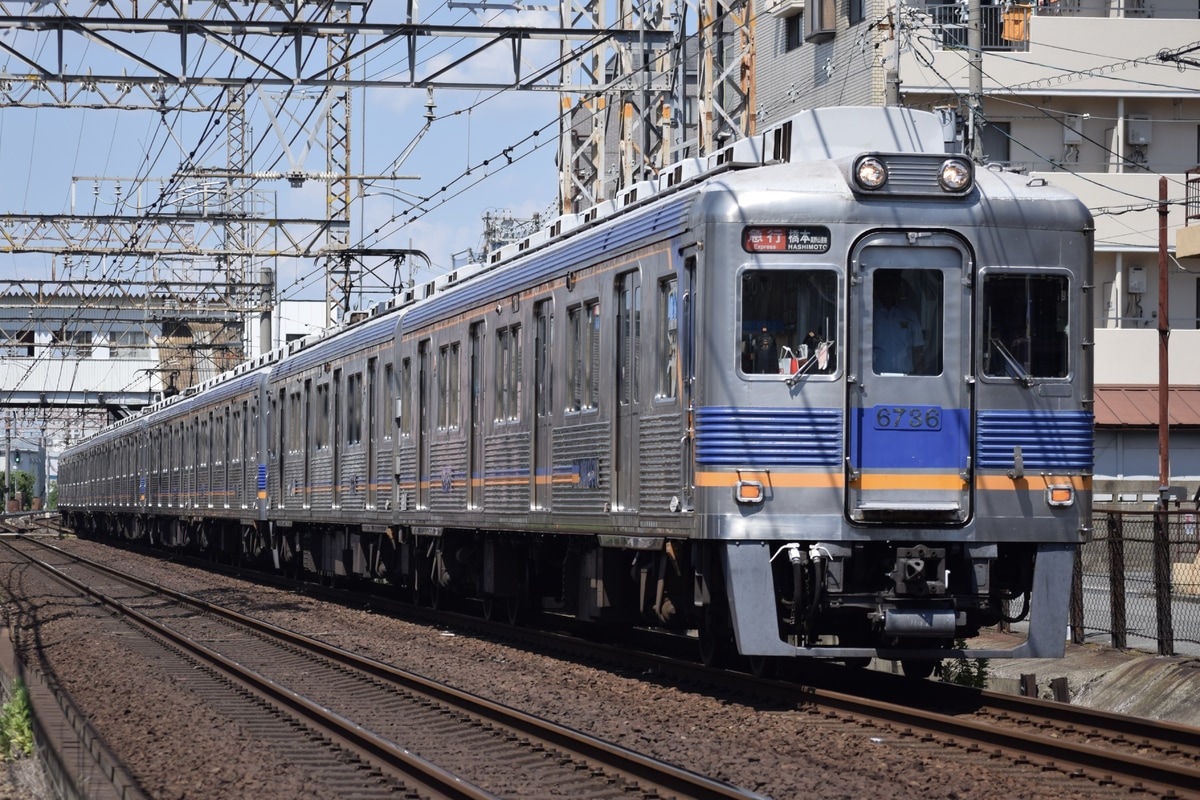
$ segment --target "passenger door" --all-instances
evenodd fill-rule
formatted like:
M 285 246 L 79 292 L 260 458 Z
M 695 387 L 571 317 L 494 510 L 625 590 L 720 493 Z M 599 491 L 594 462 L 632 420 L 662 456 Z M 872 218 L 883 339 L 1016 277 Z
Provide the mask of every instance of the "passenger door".
M 854 522 L 900 524 L 960 524 L 970 517 L 972 400 L 971 323 L 972 259 L 959 239 L 945 234 L 899 232 L 872 235 L 860 243 L 852 255 L 852 317 L 847 386 L 847 515 Z
M 617 277 L 616 292 L 617 301 L 616 366 L 617 405 L 614 429 L 615 496 L 614 511 L 637 511 L 639 483 L 638 457 L 639 445 L 640 390 L 639 377 L 641 358 L 641 294 L 640 277 L 637 272 L 630 272 Z
M 553 472 L 552 465 L 553 400 L 552 389 L 552 339 L 553 317 L 550 301 L 541 301 L 534 306 L 535 339 L 534 346 L 534 376 L 535 408 L 532 479 L 534 483 L 533 509 L 550 509 Z

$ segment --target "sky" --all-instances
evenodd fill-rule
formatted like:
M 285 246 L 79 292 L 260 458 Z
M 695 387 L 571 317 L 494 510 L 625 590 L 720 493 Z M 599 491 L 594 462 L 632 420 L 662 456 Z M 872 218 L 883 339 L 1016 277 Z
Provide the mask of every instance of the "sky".
M 434 120 L 424 135 L 427 95 L 425 89 L 355 89 L 351 96 L 351 171 L 356 174 L 400 173 L 416 179 L 364 185 L 351 204 L 351 246 L 420 249 L 433 263 L 413 277 L 424 281 L 452 268 L 451 254 L 479 247 L 485 213 L 526 218 L 552 210 L 556 202 L 559 95 L 552 91 L 434 90 Z M 160 182 L 186 163 L 217 169 L 227 163 L 225 130 L 217 113 L 92 109 L 22 108 L 9 105 L 0 110 L 0 214 L 80 214 L 137 213 L 155 200 Z M 276 115 L 288 142 L 285 147 L 267 111 L 280 89 L 254 91 L 247 111 L 253 171 L 325 171 L 325 154 L 319 143 L 308 148 L 306 128 L 295 121 L 318 111 L 318 93 L 311 90 L 287 103 L 288 114 Z M 319 219 L 325 217 L 326 184 L 309 179 L 296 189 L 285 180 L 260 181 L 257 188 L 279 218 Z M 422 22 L 467 25 L 558 25 L 557 12 L 481 12 L 431 5 Z M 279 299 L 321 299 L 325 291 L 322 265 L 311 260 L 279 261 L 275 265 Z M 63 56 L 70 69 L 93 69 L 99 74 L 138 67 L 94 42 L 68 37 Z M 403 41 L 376 49 L 351 65 L 351 75 L 379 79 L 407 69 Z M 512 51 L 500 45 L 472 58 L 452 73 L 464 83 L 512 73 Z M 0 280 L 62 274 L 63 264 L 41 255 L 0 254 Z M 435 70 L 477 46 L 480 40 L 426 39 L 417 60 L 423 70 Z M 121 40 L 130 50 L 166 64 L 179 61 L 177 36 L 142 34 Z M 0 44 L 55 62 L 52 35 L 19 29 L 0 32 Z M 558 58 L 557 42 L 527 41 L 521 51 L 527 70 L 551 64 Z M 220 75 L 228 63 L 210 47 L 192 45 L 192 72 L 207 68 Z M 30 67 L 0 49 L 0 72 L 23 75 Z M 404 6 L 376 3 L 368 20 L 395 22 L 388 14 Z M 121 266 L 93 264 L 88 274 L 120 275 Z M 30 4 L 32 14 L 53 15 L 55 11 Z M 402 163 L 396 161 L 419 134 L 420 138 Z M 430 199 L 413 212 L 412 195 Z M 137 175 L 148 179 L 135 191 Z M 77 7 L 82 14 L 88 4 L 67 2 Z

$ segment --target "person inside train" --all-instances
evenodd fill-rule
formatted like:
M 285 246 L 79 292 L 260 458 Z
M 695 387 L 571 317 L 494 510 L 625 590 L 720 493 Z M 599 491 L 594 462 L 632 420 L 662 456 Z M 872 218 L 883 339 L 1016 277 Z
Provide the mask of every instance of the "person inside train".
M 921 353 L 925 345 L 925 336 L 918 314 L 910 303 L 900 269 L 880 269 L 874 274 L 873 345 L 873 359 L 874 371 L 878 374 L 913 374 L 915 364 L 920 363 Z
M 769 331 L 767 327 L 763 326 L 760 332 L 752 336 L 750 350 L 752 362 L 753 372 L 762 374 L 777 373 L 779 368 L 778 359 L 778 353 L 774 336 Z

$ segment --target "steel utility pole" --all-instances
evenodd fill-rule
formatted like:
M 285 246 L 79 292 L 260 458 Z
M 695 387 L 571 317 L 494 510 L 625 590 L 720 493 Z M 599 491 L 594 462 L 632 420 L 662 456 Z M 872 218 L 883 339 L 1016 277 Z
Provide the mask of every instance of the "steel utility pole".
M 1158 423 L 1160 487 L 1168 487 L 1170 482 L 1169 435 L 1169 380 L 1168 345 L 1170 333 L 1168 314 L 1168 263 L 1167 252 L 1168 222 L 1167 179 L 1164 175 L 1159 182 L 1159 204 L 1158 209 L 1159 223 L 1158 258 L 1159 273 L 1158 324 L 1159 350 L 1159 410 Z

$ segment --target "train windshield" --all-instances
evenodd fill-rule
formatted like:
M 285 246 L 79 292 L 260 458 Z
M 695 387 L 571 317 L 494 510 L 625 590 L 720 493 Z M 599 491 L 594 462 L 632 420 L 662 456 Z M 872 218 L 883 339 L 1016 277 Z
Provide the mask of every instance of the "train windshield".
M 741 288 L 741 318 L 740 365 L 743 374 L 789 374 L 803 371 L 809 374 L 831 374 L 837 369 L 834 342 L 839 310 L 837 273 L 830 269 L 798 269 L 794 270 L 749 270 L 743 273 Z
M 1067 340 L 1069 315 L 1067 276 L 1008 273 L 993 273 L 985 276 L 983 284 L 983 371 L 986 376 L 1028 380 L 1034 378 L 1065 378 L 1068 374 Z

